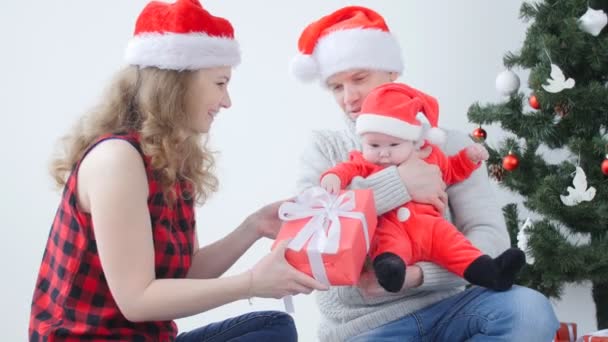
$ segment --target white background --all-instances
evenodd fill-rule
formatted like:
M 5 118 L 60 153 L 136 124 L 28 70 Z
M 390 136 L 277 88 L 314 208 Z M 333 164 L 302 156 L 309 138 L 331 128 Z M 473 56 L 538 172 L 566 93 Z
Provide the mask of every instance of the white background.
M 2 194 L 0 218 L 3 240 L 0 250 L 1 287 L 0 326 L 4 341 L 26 340 L 31 298 L 39 265 L 59 196 L 53 189 L 47 166 L 56 140 L 74 123 L 75 119 L 94 104 L 114 72 L 121 67 L 124 47 L 131 34 L 136 17 L 146 2 L 141 0 L 78 1 L 74 0 L 36 1 L 3 0 L 0 4 L 0 67 L 0 114 L 3 118 L 0 138 Z M 203 4 L 213 13 L 231 19 L 243 52 L 243 63 L 236 69 L 230 88 L 234 107 L 221 113 L 212 130 L 212 145 L 220 152 L 217 165 L 222 188 L 197 214 L 201 243 L 205 244 L 220 238 L 238 225 L 247 214 L 265 203 L 293 195 L 299 154 L 312 128 L 341 128 L 341 115 L 329 94 L 315 84 L 301 85 L 289 76 L 287 66 L 296 49 L 298 34 L 309 21 L 352 2 L 315 0 L 299 1 L 265 1 L 209 0 Z M 501 100 L 494 87 L 495 76 L 502 70 L 502 55 L 509 50 L 518 50 L 524 38 L 526 26 L 518 18 L 521 1 L 491 1 L 475 0 L 447 1 L 429 0 L 403 1 L 377 0 L 356 3 L 372 7 L 384 15 L 391 29 L 402 44 L 406 68 L 403 80 L 436 96 L 442 107 L 441 125 L 469 132 L 476 126 L 467 122 L 466 110 L 474 101 L 495 102 Z M 554 303 L 560 320 L 579 323 L 579 331 L 595 330 L 595 313 L 588 285 L 569 286 L 562 301 Z M 264 309 L 282 309 L 281 301 L 257 299 L 252 307 L 244 300 L 177 322 L 185 330 L 251 310 Z M 295 301 L 297 311 L 295 317 L 301 341 L 314 341 L 318 315 L 313 297 L 299 296 Z M 270 241 L 260 241 L 228 272 L 236 273 L 251 266 L 269 250 Z M 504 204 L 517 198 L 496 187 L 497 195 Z M 502 137 L 498 129 L 487 127 L 491 143 Z M 527 75 L 523 70 L 517 70 L 525 87 Z

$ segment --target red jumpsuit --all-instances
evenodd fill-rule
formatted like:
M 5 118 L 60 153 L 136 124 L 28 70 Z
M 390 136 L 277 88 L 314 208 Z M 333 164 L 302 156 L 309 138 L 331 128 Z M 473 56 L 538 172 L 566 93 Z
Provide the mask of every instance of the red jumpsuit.
M 396 254 L 408 265 L 421 261 L 431 261 L 462 277 L 466 268 L 483 253 L 471 244 L 461 232 L 440 214 L 434 206 L 411 201 L 400 207 L 392 210 L 379 217 L 378 224 L 370 252 L 370 256 L 373 261 L 378 255 L 388 252 Z M 444 182 L 449 185 L 465 180 L 479 167 L 481 163 L 475 164 L 467 157 L 464 149 L 454 156 L 447 157 L 437 146 L 431 145 L 432 151 L 429 156 L 424 160 L 428 163 L 438 165 L 442 173 Z M 333 173 L 339 177 L 343 188 L 349 185 L 353 178 L 357 176 L 366 177 L 385 168 L 365 160 L 361 152 L 352 150 L 349 162 L 340 163 L 323 174 Z

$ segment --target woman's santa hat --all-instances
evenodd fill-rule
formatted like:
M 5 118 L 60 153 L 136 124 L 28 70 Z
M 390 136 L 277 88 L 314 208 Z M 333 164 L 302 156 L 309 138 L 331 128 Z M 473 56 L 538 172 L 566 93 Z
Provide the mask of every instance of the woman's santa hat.
M 426 140 L 432 143 L 441 145 L 445 140 L 445 132 L 438 127 L 439 106 L 435 98 L 418 90 L 401 83 L 387 83 L 372 90 L 362 103 L 361 112 L 356 121 L 356 131 L 359 135 L 367 133 L 381 133 L 402 139 L 415 141 Z M 426 117 L 431 127 L 425 130 L 418 118 L 421 114 Z
M 299 54 L 293 60 L 291 65 L 292 73 L 299 79 L 303 81 L 311 81 L 318 78 L 324 81 L 329 77 L 339 72 L 354 69 L 366 69 L 387 71 L 401 73 L 403 68 L 400 46 L 395 38 L 390 32 L 382 16 L 370 9 L 358 6 L 349 6 L 341 9 L 312 23 L 305 28 L 298 41 Z
M 204 9 L 198 0 L 178 0 L 171 4 L 158 1 L 152 1 L 145 7 L 137 19 L 134 35 L 130 40 L 126 50 L 125 59 L 128 64 L 143 67 L 155 67 L 160 69 L 179 70 L 194 70 L 222 66 L 237 66 L 240 62 L 240 55 L 239 46 L 234 37 L 234 29 L 228 20 L 214 16 Z

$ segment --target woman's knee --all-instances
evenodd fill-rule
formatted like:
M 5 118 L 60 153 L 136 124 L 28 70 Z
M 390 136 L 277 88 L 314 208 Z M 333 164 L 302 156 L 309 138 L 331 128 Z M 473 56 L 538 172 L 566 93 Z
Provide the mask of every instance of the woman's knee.
M 281 341 L 292 342 L 297 341 L 297 332 L 294 320 L 289 314 L 283 312 L 275 311 L 269 312 L 270 316 L 266 324 L 267 329 L 271 331 L 277 335 L 281 337 Z

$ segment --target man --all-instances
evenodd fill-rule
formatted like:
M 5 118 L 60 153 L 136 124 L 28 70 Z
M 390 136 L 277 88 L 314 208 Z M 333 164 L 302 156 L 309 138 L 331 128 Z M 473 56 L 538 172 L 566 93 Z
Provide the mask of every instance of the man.
M 464 290 L 465 281 L 435 264 L 422 262 L 408 267 L 402 292 L 390 295 L 379 286 L 372 272 L 366 270 L 358 287 L 335 287 L 317 296 L 322 319 L 318 337 L 323 341 L 397 341 L 422 339 L 436 341 L 490 340 L 495 341 L 550 341 L 559 325 L 548 299 L 538 292 L 518 286 L 502 293 L 476 287 Z M 354 128 L 354 121 L 359 113 L 362 101 L 373 88 L 385 83 L 395 81 L 402 71 L 401 49 L 382 17 L 377 13 L 364 7 L 345 7 L 314 22 L 302 32 L 298 45 L 300 53 L 293 62 L 292 70 L 297 77 L 305 81 L 320 79 L 327 87 L 345 114 L 348 129 L 341 131 L 317 131 L 309 148 L 303 156 L 302 173 L 298 184 L 301 189 L 319 184 L 319 176 L 327 169 L 347 159 L 349 150 L 360 149 Z M 466 181 L 445 190 L 438 168 L 418 160 L 394 167 L 390 167 L 365 179 L 360 179 L 353 183 L 353 188 L 371 188 L 374 192 L 377 210 L 379 215 L 411 200 L 434 205 L 440 210 L 446 209 L 448 194 L 451 202 L 446 214 L 474 245 L 493 258 L 509 247 L 510 243 L 502 215 L 491 189 L 485 168 L 480 168 Z M 471 142 L 467 135 L 448 130 L 446 142 L 441 148 L 450 156 Z

